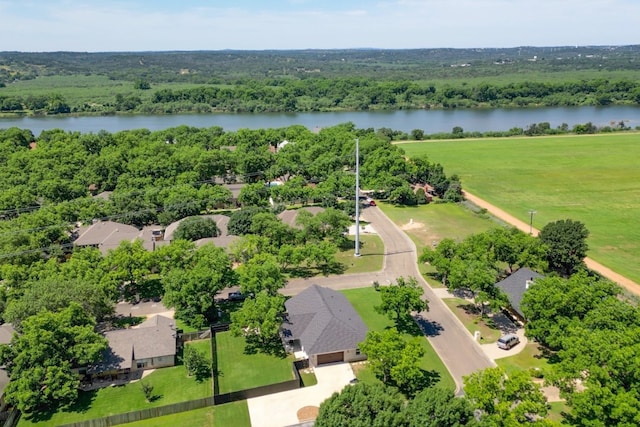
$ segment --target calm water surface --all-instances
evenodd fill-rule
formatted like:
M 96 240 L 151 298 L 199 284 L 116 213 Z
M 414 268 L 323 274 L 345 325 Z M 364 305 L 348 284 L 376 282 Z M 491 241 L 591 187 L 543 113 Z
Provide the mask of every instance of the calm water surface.
M 83 133 L 96 132 L 104 130 L 112 133 L 123 130 L 144 128 L 153 131 L 184 125 L 200 128 L 219 126 L 228 132 L 244 128 L 254 129 L 287 127 L 293 125 L 302 125 L 310 129 L 334 126 L 341 123 L 352 122 L 359 128 L 388 128 L 409 133 L 415 129 L 422 129 L 425 133 L 450 132 L 454 126 L 460 126 L 466 131 L 499 131 L 517 127 L 525 128 L 532 123 L 549 122 L 553 128 L 565 123 L 570 126 L 590 122 L 598 126 L 604 126 L 624 121 L 627 126 L 635 127 L 640 125 L 640 106 L 609 106 L 605 107 L 560 107 L 525 109 L 447 110 L 386 111 L 380 112 L 279 113 L 219 114 L 106 116 L 90 117 L 29 117 L 10 119 L 0 118 L 0 128 L 18 127 L 31 130 L 37 137 L 41 131 L 59 128 L 66 131 L 78 131 Z

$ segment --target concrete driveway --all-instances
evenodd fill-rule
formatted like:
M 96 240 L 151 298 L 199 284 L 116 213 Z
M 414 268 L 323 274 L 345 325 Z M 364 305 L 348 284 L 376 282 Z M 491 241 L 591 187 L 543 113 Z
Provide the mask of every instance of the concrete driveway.
M 518 328 L 514 333 L 519 337 L 520 343 L 508 350 L 505 350 L 498 347 L 497 343 L 483 344 L 481 345 L 482 349 L 485 353 L 490 359 L 494 360 L 507 357 L 512 356 L 519 353 L 524 350 L 525 346 L 527 345 L 528 341 L 524 333 L 524 328 Z
M 301 420 L 297 416 L 297 411 L 306 406 L 314 406 L 319 407 L 320 403 L 329 397 L 335 392 L 342 390 L 355 376 L 349 363 L 336 363 L 315 368 L 315 373 L 318 381 L 316 385 L 295 390 L 248 399 L 247 401 L 252 427 L 279 427 L 299 424 Z

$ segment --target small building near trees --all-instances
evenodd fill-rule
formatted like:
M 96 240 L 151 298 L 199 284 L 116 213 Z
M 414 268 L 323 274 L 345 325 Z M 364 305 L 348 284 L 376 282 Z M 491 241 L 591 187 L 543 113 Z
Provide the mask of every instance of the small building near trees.
M 521 302 L 526 291 L 536 279 L 544 278 L 544 276 L 528 268 L 524 267 L 518 270 L 494 285 L 501 290 L 507 297 L 510 305 L 510 312 L 521 321 L 524 321 L 524 315 L 521 310 Z

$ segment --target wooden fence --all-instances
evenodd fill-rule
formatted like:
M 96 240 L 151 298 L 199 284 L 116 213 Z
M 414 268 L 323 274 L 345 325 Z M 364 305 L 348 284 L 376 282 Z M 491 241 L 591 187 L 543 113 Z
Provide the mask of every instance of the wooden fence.
M 194 410 L 214 405 L 214 397 L 210 396 L 204 398 L 183 402 L 135 411 L 99 418 L 67 424 L 60 427 L 108 427 L 158 417 Z

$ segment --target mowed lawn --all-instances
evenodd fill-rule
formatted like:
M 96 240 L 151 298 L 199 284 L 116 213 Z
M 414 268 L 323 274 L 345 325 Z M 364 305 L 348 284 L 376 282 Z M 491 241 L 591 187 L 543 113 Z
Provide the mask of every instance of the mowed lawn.
M 431 246 L 445 238 L 449 238 L 459 241 L 472 234 L 481 233 L 493 227 L 502 225 L 485 215 L 474 213 L 469 209 L 460 204 L 448 203 L 432 204 L 413 206 L 398 206 L 382 202 L 377 204 L 389 218 L 408 234 L 416 245 L 419 255 L 425 246 Z
M 187 377 L 185 366 L 176 366 L 167 368 L 158 369 L 143 379 L 144 382 L 153 386 L 154 401 L 147 403 L 139 382 L 133 382 L 123 386 L 107 387 L 92 392 L 81 392 L 77 403 L 67 411 L 60 411 L 46 416 L 41 419 L 33 420 L 23 416 L 20 420 L 18 426 L 54 426 L 128 412 L 206 397 L 212 395 L 212 387 L 211 378 L 199 382 L 193 377 Z
M 178 426 L 201 427 L 226 427 L 230 426 L 239 427 L 250 427 L 251 423 L 246 400 L 234 402 L 195 410 L 126 424 L 127 427 L 171 427 Z
M 383 266 L 384 250 L 384 245 L 381 238 L 377 235 L 369 234 L 360 234 L 360 257 L 355 257 L 355 237 L 352 236 L 348 239 L 353 242 L 353 248 L 340 250 L 336 255 L 336 260 L 345 266 L 345 270 L 343 274 L 351 274 L 367 272 L 372 272 L 382 270 Z
M 293 356 L 281 357 L 261 353 L 249 354 L 245 353 L 245 341 L 243 337 L 235 337 L 229 332 L 216 333 L 219 378 L 218 376 L 219 391 L 221 394 L 255 387 L 283 382 L 294 378 L 292 367 Z
M 351 303 L 363 320 L 369 330 L 381 331 L 387 328 L 394 326 L 394 323 L 387 317 L 376 312 L 374 307 L 380 303 L 380 294 L 372 287 L 368 287 L 341 291 Z M 447 388 L 455 389 L 455 384 L 451 376 L 443 363 L 424 335 L 418 334 L 415 336 L 420 336 L 425 353 L 421 362 L 421 368 L 438 379 L 435 383 Z M 370 370 L 366 369 L 357 373 L 357 377 L 364 382 L 376 381 Z M 404 334 L 408 340 L 413 336 L 409 334 Z
M 588 256 L 640 284 L 640 173 L 640 133 L 617 133 L 579 136 L 575 135 L 446 141 L 432 141 L 401 144 L 408 156 L 427 155 L 431 161 L 442 163 L 448 175 L 456 174 L 461 177 L 463 188 L 497 206 L 514 216 L 528 223 L 530 210 L 535 210 L 534 227 L 540 229 L 549 222 L 564 219 L 580 220 L 590 231 Z

